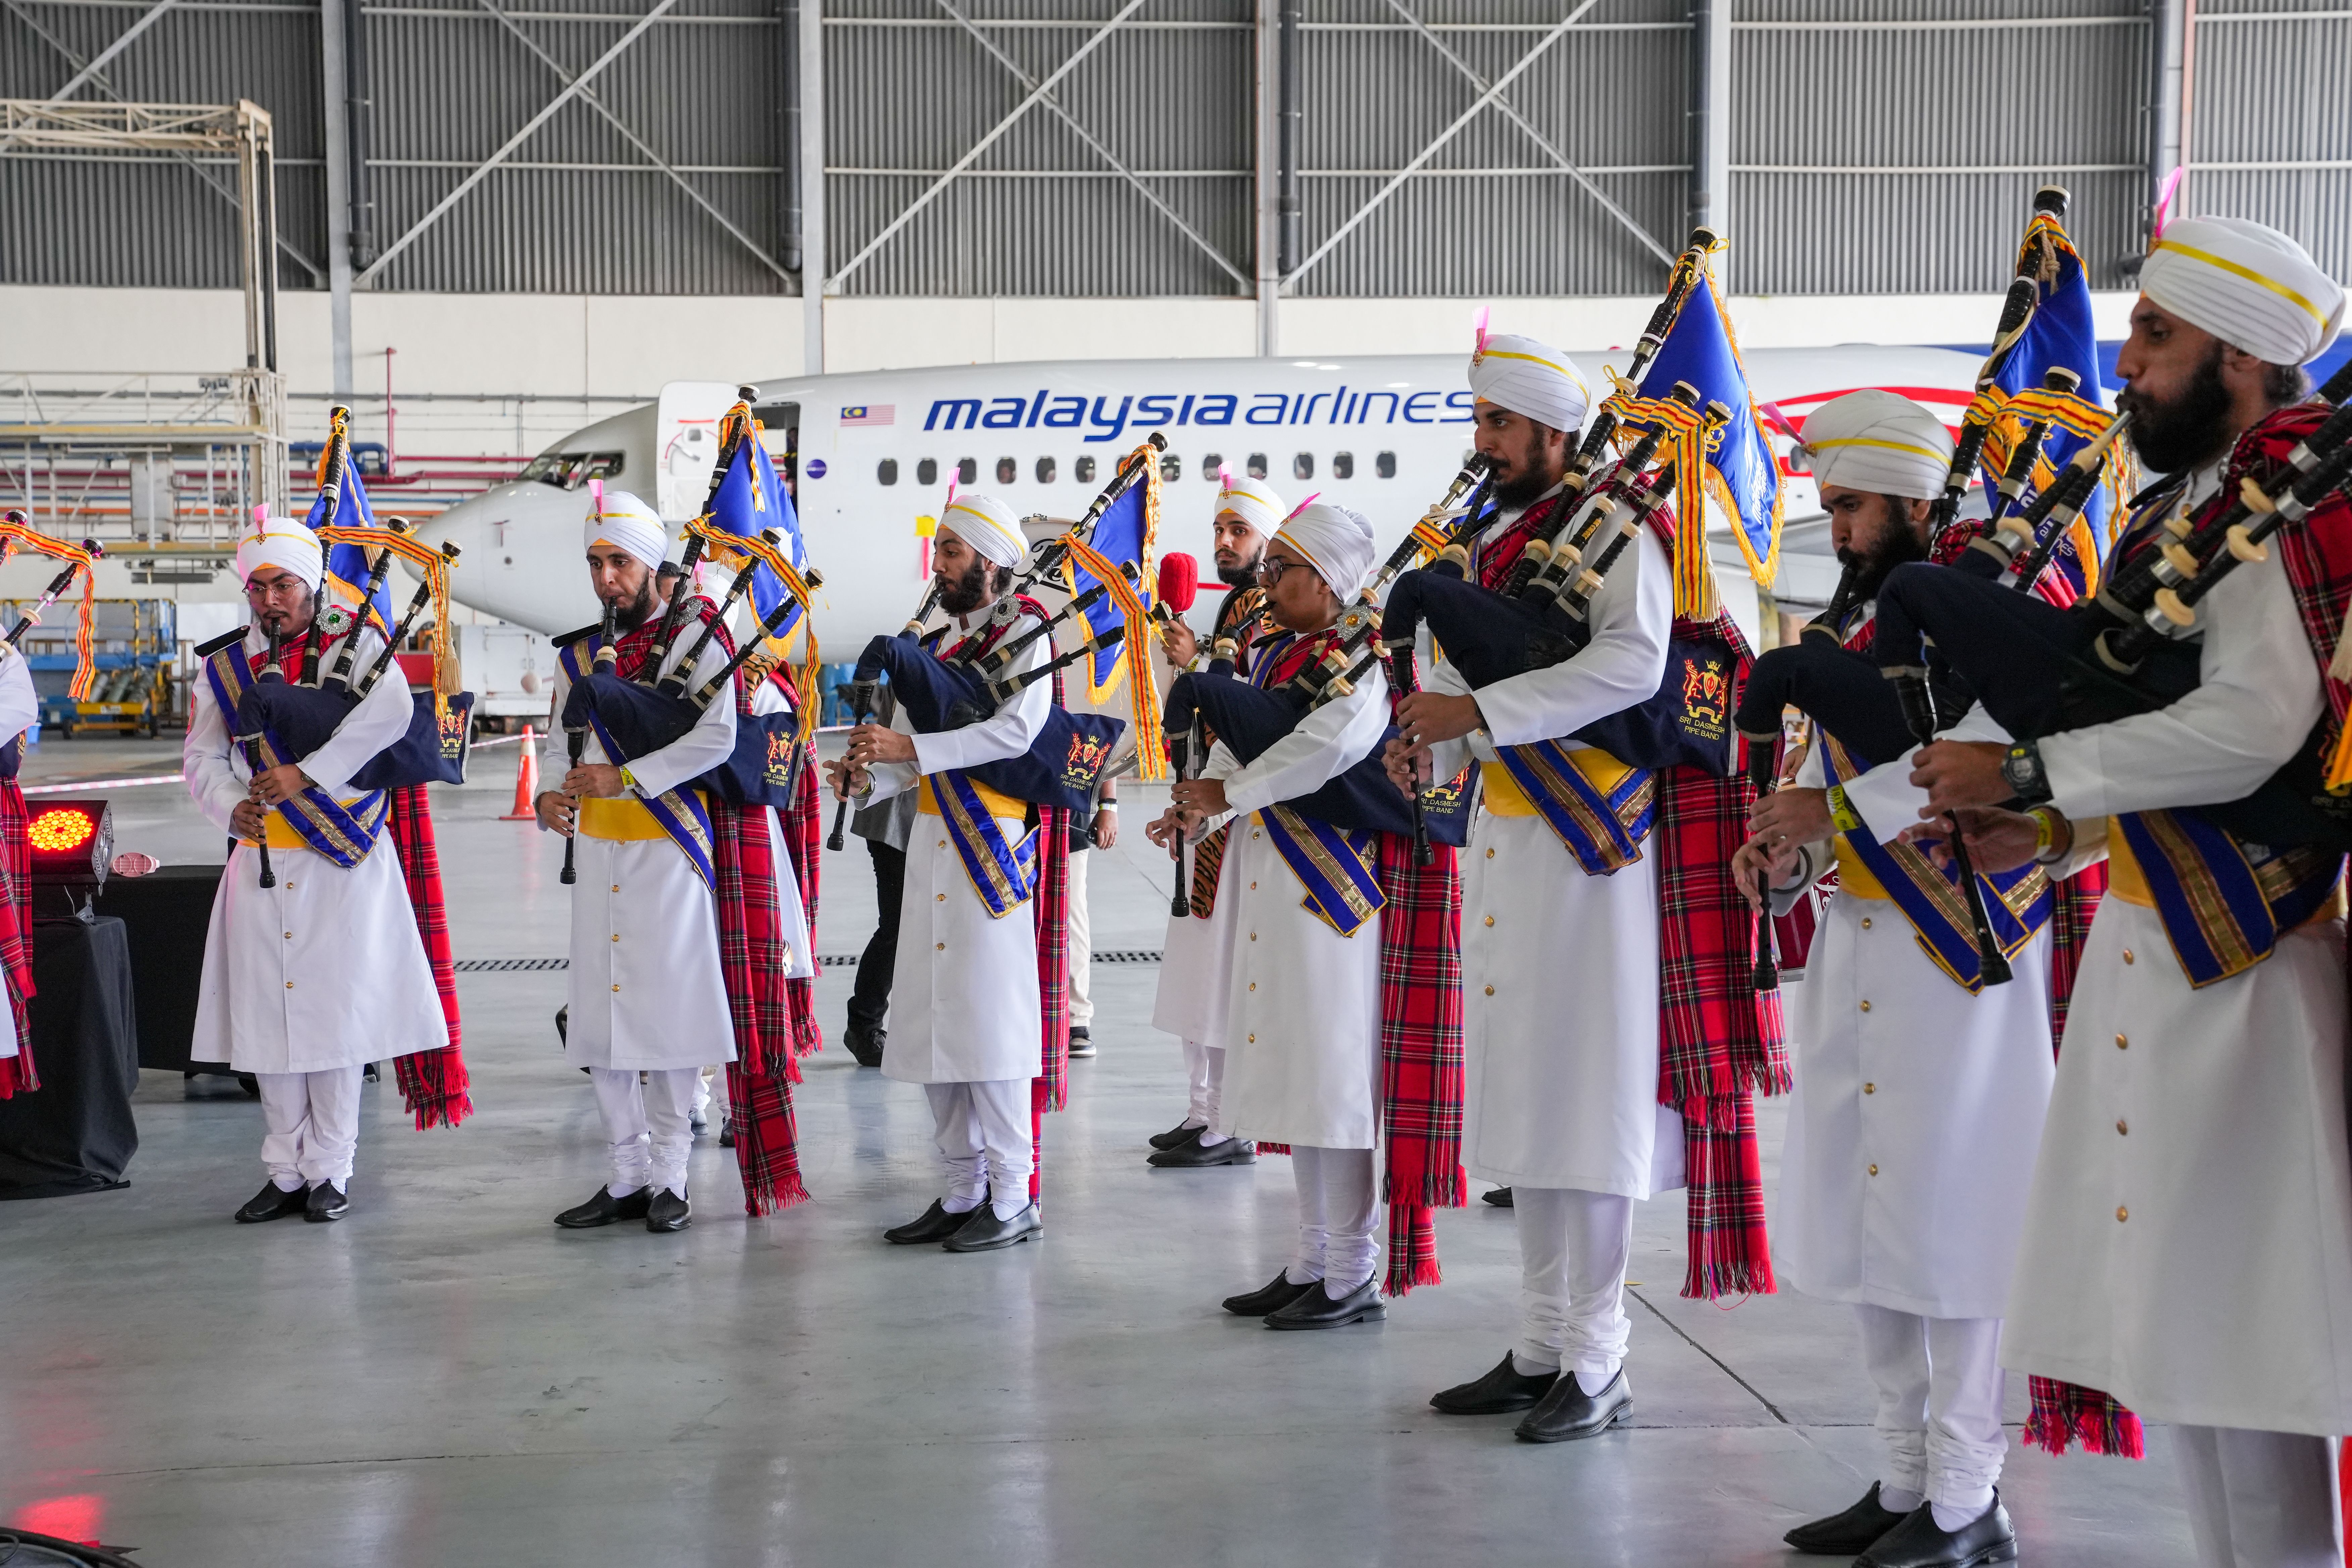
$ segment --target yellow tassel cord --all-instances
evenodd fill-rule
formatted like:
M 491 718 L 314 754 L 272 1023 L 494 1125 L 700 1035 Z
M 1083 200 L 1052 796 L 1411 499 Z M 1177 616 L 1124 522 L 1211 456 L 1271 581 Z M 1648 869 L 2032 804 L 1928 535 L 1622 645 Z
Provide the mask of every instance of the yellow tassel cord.
M 449 651 L 450 622 L 448 573 L 451 563 L 436 547 L 425 544 L 413 535 L 399 533 L 385 528 L 331 525 L 317 531 L 325 544 L 348 543 L 366 549 L 388 549 L 417 572 L 430 590 L 430 606 L 434 618 L 428 646 L 434 660 L 436 714 L 446 714 L 457 669 Z
M 1160 700 L 1148 651 L 1150 632 L 1148 614 L 1140 596 L 1115 563 L 1073 535 L 1065 535 L 1072 562 L 1109 586 L 1110 595 L 1124 618 L 1126 629 L 1112 679 L 1094 689 L 1088 668 L 1089 689 L 1108 692 L 1117 689 L 1119 669 L 1133 667 L 1130 708 L 1136 735 L 1139 774 L 1144 781 L 1154 782 L 1168 778 L 1170 770 L 1159 719 Z M 1140 656 L 1130 658 L 1130 650 L 1140 650 Z
M 802 608 L 801 625 L 790 635 L 803 637 L 804 651 L 798 668 L 796 683 L 802 699 L 798 704 L 795 745 L 807 742 L 814 735 L 820 709 L 821 654 L 813 628 L 813 590 L 782 548 L 758 537 L 744 537 L 715 528 L 699 518 L 687 524 L 689 531 L 702 538 L 713 560 L 731 559 L 739 563 L 745 556 L 754 557 L 772 570 L 789 595 Z M 784 639 L 766 638 L 768 647 L 745 663 L 743 679 L 754 684 L 780 662 L 790 646 L 790 637 Z
M 11 510 L 0 521 L 0 563 L 4 561 L 20 546 L 59 560 L 79 563 L 81 593 L 75 638 L 77 665 L 68 693 L 76 701 L 87 700 L 94 685 L 95 569 L 92 555 L 81 547 L 34 530 L 22 512 Z

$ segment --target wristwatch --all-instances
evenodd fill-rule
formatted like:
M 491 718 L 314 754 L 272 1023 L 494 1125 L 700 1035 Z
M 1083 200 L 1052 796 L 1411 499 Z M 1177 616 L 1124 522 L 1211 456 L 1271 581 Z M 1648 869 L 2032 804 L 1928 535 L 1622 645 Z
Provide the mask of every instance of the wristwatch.
M 2003 760 L 2000 770 L 2003 777 L 2018 798 L 2032 805 L 2048 802 L 2053 795 L 2037 746 L 2030 741 L 2012 743 Z

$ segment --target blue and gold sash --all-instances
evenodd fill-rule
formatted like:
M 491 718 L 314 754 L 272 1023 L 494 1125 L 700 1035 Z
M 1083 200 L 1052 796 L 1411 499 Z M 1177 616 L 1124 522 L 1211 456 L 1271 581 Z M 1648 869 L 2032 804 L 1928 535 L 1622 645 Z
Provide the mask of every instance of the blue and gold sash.
M 708 888 L 716 889 L 712 826 L 707 799 L 699 789 L 679 788 L 641 799 L 645 809 L 688 858 Z M 559 650 L 559 659 L 569 680 L 576 684 L 587 677 L 594 651 L 592 637 L 569 643 Z M 589 721 L 607 758 L 620 767 L 634 761 L 623 749 L 592 706 Z
M 1522 745 L 1496 747 L 1504 774 L 1572 853 L 1587 875 L 1608 875 L 1641 859 L 1641 845 L 1654 828 L 1657 812 L 1654 772 L 1627 766 L 1591 748 L 1570 748 L 1552 739 Z M 1485 773 L 1488 807 L 1498 815 L 1517 815 L 1505 791 L 1498 789 L 1491 768 Z
M 2122 853 L 2111 847 L 2113 891 L 2126 901 L 2153 906 L 2193 989 L 2240 974 L 2271 956 L 2280 935 L 2311 921 L 2340 912 L 2343 856 L 2309 845 L 2282 850 L 2242 843 L 2194 812 L 2151 811 L 2117 816 Z
M 1016 845 L 1008 840 L 998 816 L 1024 816 L 1027 807 L 973 780 L 961 771 L 950 769 L 922 776 L 918 807 L 923 815 L 939 816 L 949 839 L 957 851 L 977 897 L 992 918 L 1001 919 L 1029 900 L 1036 891 L 1039 870 L 1039 828 L 1032 827 Z
M 352 869 L 369 855 L 388 816 L 388 795 L 383 790 L 373 791 L 344 805 L 313 784 L 270 811 L 294 832 L 303 847 L 312 849 L 342 869 Z M 239 704 L 244 693 L 257 684 L 241 639 L 211 653 L 204 665 L 215 700 L 232 735 L 237 731 Z M 262 769 L 300 763 L 271 732 L 265 731 L 257 744 Z
M 1351 936 L 1383 908 L 1386 900 L 1377 875 L 1375 834 L 1350 833 L 1277 805 L 1256 814 L 1263 829 L 1307 892 L 1300 903 L 1343 936 Z
M 1839 854 L 1842 864 L 1851 856 L 1911 924 L 1919 946 L 1950 979 L 1974 995 L 1982 989 L 1980 961 L 1965 896 L 1955 870 L 1940 869 L 1922 852 L 1909 844 L 1881 844 L 1871 831 L 1840 835 Z M 2002 955 L 2011 957 L 2028 943 L 2055 912 L 2055 892 L 2043 868 L 2030 865 L 2011 871 L 1978 877 L 1987 918 Z M 1864 769 L 1842 744 L 1824 734 L 1823 766 L 1831 786 L 1856 778 Z

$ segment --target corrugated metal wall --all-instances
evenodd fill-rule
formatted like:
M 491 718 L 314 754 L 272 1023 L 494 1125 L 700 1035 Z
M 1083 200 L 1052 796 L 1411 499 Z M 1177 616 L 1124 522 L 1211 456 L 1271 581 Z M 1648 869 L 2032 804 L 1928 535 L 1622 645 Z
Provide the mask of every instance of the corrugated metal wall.
M 2072 225 L 2099 286 L 2122 287 L 2144 242 L 2149 0 L 1737 0 L 1733 39 L 1729 273 L 1739 292 L 1884 293 L 1997 289 L 2033 186 L 2054 179 L 2074 192 Z M 1641 294 L 1664 269 L 1640 235 L 1672 250 L 1686 227 L 1692 54 L 1687 0 L 1601 0 L 1547 44 L 1575 0 L 1305 0 L 1301 174 L 1307 268 L 1292 289 L 1313 296 Z M 844 279 L 842 292 L 880 295 L 1237 296 L 1255 271 L 1255 0 L 1150 0 L 1056 87 L 1058 103 L 1198 237 L 1189 238 L 1058 115 L 1035 106 Z M 755 294 L 795 287 L 692 203 L 587 103 L 573 100 L 385 268 L 381 287 L 417 290 Z M 971 0 L 978 37 L 940 0 L 831 0 L 824 31 L 830 267 L 849 264 L 1027 93 L 1011 68 L 1042 79 L 1087 43 L 1120 0 Z M 2305 238 L 2332 272 L 2352 276 L 2352 23 L 2338 0 L 2199 0 L 2189 205 L 2264 218 Z M 602 100 L 770 257 L 784 255 L 793 38 L 780 0 L 681 0 L 597 80 Z M 558 75 L 476 0 L 385 0 L 364 10 L 374 105 L 369 143 L 380 246 L 406 231 L 558 91 Z M 175 159 L 0 155 L 0 280 L 222 287 L 236 281 L 232 206 Z M 285 285 L 311 288 L 327 244 L 317 6 L 290 0 L 184 0 L 107 68 L 104 96 L 191 102 L 251 98 L 277 115 Z M 142 0 L 7 0 L 0 9 L 0 96 L 46 97 L 140 15 Z M 644 0 L 539 0 L 508 14 L 565 71 L 588 67 L 644 13 Z M 1543 45 L 1490 108 L 1429 151 L 1480 95 Z M 1555 167 L 1549 142 L 1625 214 L 1631 227 Z M 1419 157 L 1419 170 L 1365 214 L 1364 207 Z

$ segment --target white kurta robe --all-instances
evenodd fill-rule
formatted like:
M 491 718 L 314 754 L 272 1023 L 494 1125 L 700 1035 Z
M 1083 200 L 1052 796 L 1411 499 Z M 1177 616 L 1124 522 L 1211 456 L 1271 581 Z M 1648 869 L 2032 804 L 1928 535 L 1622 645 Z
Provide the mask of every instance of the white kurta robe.
M 1214 748 L 1203 776 L 1223 780 L 1234 827 L 1220 880 L 1219 908 L 1232 912 L 1228 1011 L 1223 1037 L 1228 1055 L 1220 1112 L 1239 1137 L 1319 1148 L 1371 1149 L 1379 1134 L 1381 921 L 1377 914 L 1346 936 L 1303 905 L 1303 885 L 1266 837 L 1260 812 L 1319 788 L 1377 748 L 1390 718 L 1385 676 L 1360 679 L 1351 692 L 1312 711 L 1290 732 L 1245 766 L 1223 742 Z
M 1659 1103 L 1659 915 L 1655 858 L 1652 853 L 1608 876 L 1589 876 L 1540 816 L 1500 816 L 1480 808 L 1465 854 L 1465 1165 L 1486 1181 L 1643 1197 L 1682 1184 L 1681 1117 Z M 1619 559 L 1592 604 L 1594 639 L 1573 658 L 1477 690 L 1487 733 L 1435 748 L 1437 776 L 1496 757 L 1494 746 L 1555 739 L 1651 697 L 1663 679 L 1672 621 L 1671 562 L 1648 530 Z M 1427 684 L 1432 690 L 1461 695 L 1470 689 L 1455 668 L 1441 661 Z
M 687 855 L 672 839 L 610 840 L 581 835 L 576 841 L 565 1060 L 579 1067 L 649 1070 L 697 1068 L 736 1060 L 731 1016 L 720 967 L 716 896 Z M 643 797 L 657 795 L 722 764 L 733 748 L 738 715 L 731 697 L 723 696 L 706 708 L 693 730 L 672 744 L 627 764 Z M 777 860 L 779 901 L 791 978 L 814 973 L 804 915 L 772 809 L 761 812 Z M 697 634 L 690 624 L 671 648 L 666 668 L 682 666 Z M 755 711 L 776 711 L 784 704 L 772 685 L 764 681 L 753 699 Z M 707 676 L 729 658 L 714 639 L 698 662 Z M 592 729 L 583 752 L 583 763 L 611 762 Z M 568 697 L 569 682 L 559 666 L 554 700 L 559 715 Z
M 908 845 L 897 960 L 890 1000 L 890 1034 L 882 1070 L 887 1078 L 918 1084 L 1034 1079 L 1043 1069 L 1043 1020 L 1037 981 L 1034 911 L 1027 900 L 996 919 L 981 900 L 940 816 L 918 815 Z M 914 736 L 916 761 L 873 767 L 875 801 L 918 786 L 922 775 L 1014 757 L 1027 752 L 1053 706 L 1050 680 L 1032 684 L 987 720 L 957 730 Z M 1040 638 L 1015 658 L 1013 671 L 1032 669 L 1053 657 L 1047 639 Z M 1009 844 L 1018 845 L 1027 830 L 1023 817 L 1001 817 L 996 824 Z M 1003 635 L 1009 639 L 1032 628 L 1035 617 L 1024 616 Z M 912 732 L 902 706 L 895 724 L 903 732 Z M 950 644 L 971 628 L 960 626 L 950 633 Z
M 447 1046 L 449 1034 L 388 827 L 367 856 L 347 871 L 310 849 L 272 848 L 275 888 L 257 886 L 257 851 L 240 843 L 231 850 L 210 917 L 191 1055 L 195 1061 L 226 1062 L 240 1072 L 288 1073 L 350 1067 Z M 405 732 L 414 708 L 396 661 L 324 745 L 301 763 L 304 772 L 339 802 L 354 798 L 350 775 Z M 247 798 L 250 772 L 205 676 L 194 681 L 183 768 L 192 797 L 204 815 L 227 834 L 233 810 Z M 358 665 L 366 668 L 383 643 L 372 633 L 362 633 Z M 242 650 L 261 653 L 268 639 L 250 629 Z
M 2347 1162 L 2344 1064 L 2347 1027 L 2343 923 L 2325 921 L 2284 936 L 2269 959 L 2233 977 L 2191 990 L 2156 914 L 2107 895 L 2088 939 L 2032 1193 L 2001 1358 L 2006 1366 L 2107 1390 L 2147 1419 L 2332 1436 L 2352 1428 L 2352 1162 Z M 2240 566 L 2203 601 L 2202 686 L 2164 711 L 2053 737 L 2040 746 L 2058 807 L 2091 839 L 2109 814 L 2234 799 L 2255 788 L 2299 747 L 2320 713 L 2324 693 L 2276 552 L 2267 563 Z
M 1932 961 L 1897 905 L 1841 890 L 1823 910 L 1804 977 L 1789 994 L 1796 1069 L 1778 1203 L 1770 1228 L 1776 1264 L 1792 1288 L 1816 1297 L 1944 1319 L 1999 1318 L 2007 1299 L 2036 1152 L 2055 1072 L 2049 1026 L 2050 933 L 2046 925 L 2012 960 L 2013 980 L 1970 995 Z M 1885 839 L 1916 819 L 1925 794 L 1909 786 L 1908 755 L 1874 768 L 1847 787 L 1847 803 Z M 1818 744 L 1797 774 L 1798 785 L 1819 789 L 1825 779 Z M 2007 739 L 1986 721 L 1953 731 L 1960 739 Z M 1828 842 L 1808 847 L 1813 868 L 1826 866 Z
M 34 723 L 38 717 L 37 701 L 26 658 L 12 647 L 0 653 L 0 745 L 12 743 Z M 15 1028 L 0 1026 L 0 1060 L 17 1056 L 19 1047 Z

